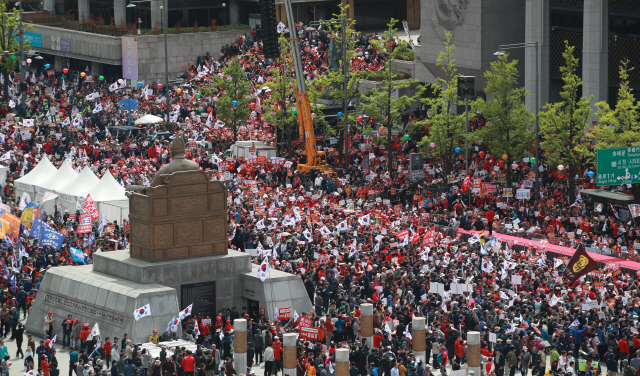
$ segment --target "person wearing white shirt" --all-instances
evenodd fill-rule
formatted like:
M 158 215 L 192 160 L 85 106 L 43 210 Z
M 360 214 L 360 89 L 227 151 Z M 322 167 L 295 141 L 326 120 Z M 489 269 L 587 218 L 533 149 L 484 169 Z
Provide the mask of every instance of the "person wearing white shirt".
M 567 363 L 568 365 L 566 351 L 563 351 L 558 361 L 558 363 L 557 368 L 559 372 L 564 372 L 566 371 Z
M 568 366 L 566 368 L 566 373 L 568 373 L 572 375 L 573 376 L 577 376 L 576 372 L 574 368 L 575 363 L 573 362 L 575 361 L 570 361 Z
M 391 376 L 400 376 L 398 367 L 398 363 L 397 362 L 391 370 Z

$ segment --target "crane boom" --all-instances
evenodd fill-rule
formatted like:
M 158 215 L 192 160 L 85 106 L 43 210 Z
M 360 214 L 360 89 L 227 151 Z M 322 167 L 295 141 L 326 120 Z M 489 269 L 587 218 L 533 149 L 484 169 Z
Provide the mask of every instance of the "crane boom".
M 291 51 L 297 87 L 296 90 L 296 100 L 298 108 L 298 119 L 300 130 L 300 137 L 304 137 L 305 141 L 305 152 L 307 159 L 306 164 L 298 164 L 298 170 L 304 172 L 308 172 L 313 169 L 317 169 L 327 171 L 329 168 L 326 162 L 326 154 L 322 151 L 318 151 L 315 138 L 315 134 L 311 114 L 311 108 L 306 88 L 301 58 L 299 41 L 293 15 L 291 4 L 291 0 L 284 0 L 285 10 L 289 27 Z

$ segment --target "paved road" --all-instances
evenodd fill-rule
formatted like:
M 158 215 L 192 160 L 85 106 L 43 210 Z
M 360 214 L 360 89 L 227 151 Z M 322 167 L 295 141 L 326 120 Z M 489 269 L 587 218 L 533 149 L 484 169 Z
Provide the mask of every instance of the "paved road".
M 16 357 L 17 347 L 15 341 L 8 338 L 3 340 L 8 350 L 11 357 L 10 362 L 12 363 L 9 374 L 10 376 L 25 375 L 25 368 L 23 359 Z M 55 345 L 56 355 L 59 365 L 60 375 L 63 376 L 69 375 L 69 364 L 68 349 L 62 348 L 61 342 L 61 338 L 58 338 L 60 342 Z M 257 376 L 262 376 L 264 373 L 264 362 L 258 366 L 254 365 L 253 369 Z M 25 352 L 27 344 L 27 334 L 25 334 L 22 349 Z M 37 347 L 42 338 L 34 336 L 34 338 Z M 547 356 L 547 369 L 549 369 L 549 356 Z M 433 374 L 440 375 L 440 371 L 436 370 Z M 450 373 L 450 367 L 447 367 L 447 373 Z M 20 321 L 24 324 L 26 320 L 24 319 Z M 517 371 L 516 376 L 521 375 Z M 235 371 L 241 373 L 239 369 Z M 281 372 L 279 376 L 283 376 Z M 602 373 L 605 374 L 606 370 Z

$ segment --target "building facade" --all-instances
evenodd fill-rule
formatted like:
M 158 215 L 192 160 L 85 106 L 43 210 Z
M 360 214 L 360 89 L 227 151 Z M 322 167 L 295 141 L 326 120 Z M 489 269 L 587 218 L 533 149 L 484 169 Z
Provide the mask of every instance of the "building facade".
M 562 87 L 560 68 L 564 63 L 562 56 L 565 40 L 575 47 L 575 54 L 580 60 L 579 74 L 583 81 L 582 94 L 586 96 L 594 95 L 595 103 L 601 101 L 615 102 L 619 85 L 619 72 L 620 62 L 628 59 L 635 69 L 631 72 L 630 83 L 636 90 L 640 89 L 640 0 L 528 0 L 520 1 L 498 0 L 421 0 L 421 44 L 416 55 L 416 78 L 425 83 L 434 82 L 442 70 L 435 65 L 438 53 L 444 49 L 445 32 L 452 32 L 455 49 L 454 55 L 460 74 L 477 76 L 477 89 L 484 88 L 486 84 L 483 75 L 497 58 L 494 54 L 500 45 L 538 42 L 538 53 L 532 48 L 508 50 L 510 57 L 518 59 L 522 82 L 530 94 L 526 99 L 527 105 L 531 110 L 535 110 L 536 79 L 539 80 L 539 99 L 540 107 L 547 103 L 560 100 L 559 93 Z M 538 72 L 536 75 L 536 58 L 538 62 Z

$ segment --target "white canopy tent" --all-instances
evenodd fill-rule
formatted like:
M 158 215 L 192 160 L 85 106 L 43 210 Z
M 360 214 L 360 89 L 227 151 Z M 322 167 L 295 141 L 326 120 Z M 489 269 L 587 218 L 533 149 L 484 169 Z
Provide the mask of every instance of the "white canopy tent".
M 76 178 L 78 174 L 70 165 L 69 163 L 65 161 L 55 174 L 46 181 L 35 186 L 36 194 L 36 200 L 42 203 L 42 200 L 46 192 L 56 192 L 63 187 Z M 41 205 L 41 208 L 49 214 L 53 214 L 57 200 L 50 200 Z
M 120 185 L 111 174 L 108 170 L 98 184 L 91 189 L 89 193 L 91 197 L 97 204 L 101 217 L 106 213 L 108 222 L 117 221 L 121 225 L 125 219 L 128 219 L 129 211 L 129 204 L 128 199 L 125 194 L 125 188 Z
M 47 181 L 52 176 L 58 171 L 50 161 L 46 155 L 45 155 L 37 165 L 26 175 L 16 180 L 14 186 L 17 201 L 25 192 L 29 193 L 32 200 L 35 198 L 35 186 Z
M 98 202 L 97 205 L 101 218 L 106 213 L 108 222 L 117 221 L 118 225 L 122 227 L 125 220 L 128 220 L 129 214 L 129 203 L 128 198 L 127 200 L 111 201 Z
M 55 191 L 59 196 L 56 200 L 60 210 L 63 212 L 67 210 L 71 213 L 75 213 L 78 199 L 84 200 L 89 192 L 101 181 L 98 178 L 88 166 L 85 166 L 81 173 L 76 176 L 73 180 L 63 187 Z
M 4 188 L 7 184 L 6 180 L 9 169 L 9 168 L 4 166 L 0 166 L 0 187 Z

